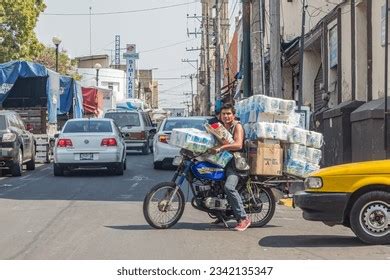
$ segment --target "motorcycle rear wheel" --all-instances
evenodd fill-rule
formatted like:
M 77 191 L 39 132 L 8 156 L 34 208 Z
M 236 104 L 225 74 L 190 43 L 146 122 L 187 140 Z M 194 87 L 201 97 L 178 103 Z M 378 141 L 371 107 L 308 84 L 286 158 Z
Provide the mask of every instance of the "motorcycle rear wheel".
M 185 205 L 185 200 L 183 192 L 180 188 L 174 194 L 176 187 L 175 183 L 171 182 L 164 182 L 158 184 L 151 189 L 146 196 L 144 200 L 143 207 L 143 213 L 145 218 L 149 225 L 157 229 L 167 229 L 171 227 L 177 223 L 181 217 L 184 211 Z M 168 204 L 173 194 L 172 202 L 168 205 Z
M 262 227 L 266 225 L 273 217 L 275 212 L 276 204 L 275 196 L 270 188 L 264 187 L 258 184 L 251 182 L 251 186 L 254 197 L 254 200 L 252 196 L 247 203 L 248 203 L 247 213 L 250 218 L 252 223 L 251 227 Z

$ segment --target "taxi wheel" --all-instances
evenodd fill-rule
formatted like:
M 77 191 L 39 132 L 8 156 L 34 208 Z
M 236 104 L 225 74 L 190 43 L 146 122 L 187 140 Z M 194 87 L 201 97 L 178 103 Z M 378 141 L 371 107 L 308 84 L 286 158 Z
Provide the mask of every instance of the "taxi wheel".
M 390 244 L 390 193 L 383 191 L 372 191 L 362 195 L 356 200 L 352 207 L 350 215 L 350 220 L 351 228 L 358 238 L 362 241 L 369 244 Z

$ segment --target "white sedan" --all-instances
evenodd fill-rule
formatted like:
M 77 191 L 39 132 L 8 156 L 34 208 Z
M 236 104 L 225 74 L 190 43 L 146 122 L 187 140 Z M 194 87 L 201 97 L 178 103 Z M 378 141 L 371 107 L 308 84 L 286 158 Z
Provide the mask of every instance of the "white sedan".
M 161 123 L 154 138 L 153 146 L 154 166 L 155 169 L 160 169 L 166 166 L 171 166 L 173 161 L 174 157 L 180 155 L 180 148 L 170 145 L 168 142 L 173 129 L 176 128 L 195 128 L 200 130 L 205 131 L 204 125 L 211 117 L 199 117 L 173 117 L 164 119 Z
M 124 140 L 118 128 L 115 124 L 112 119 L 106 119 L 73 119 L 66 122 L 60 134 L 56 136 L 54 151 L 54 176 L 63 176 L 64 170 L 85 169 L 99 169 L 104 168 L 109 170 L 116 175 L 123 175 L 126 165 L 126 153 Z

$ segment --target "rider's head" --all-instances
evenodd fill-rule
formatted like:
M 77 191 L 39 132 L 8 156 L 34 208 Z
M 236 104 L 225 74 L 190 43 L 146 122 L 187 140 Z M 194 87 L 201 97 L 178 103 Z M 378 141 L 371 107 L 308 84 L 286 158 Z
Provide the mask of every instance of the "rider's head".
M 222 106 L 220 116 L 221 121 L 225 124 L 229 124 L 233 122 L 235 118 L 235 113 L 236 113 L 235 109 L 233 105 L 229 103 L 227 103 Z

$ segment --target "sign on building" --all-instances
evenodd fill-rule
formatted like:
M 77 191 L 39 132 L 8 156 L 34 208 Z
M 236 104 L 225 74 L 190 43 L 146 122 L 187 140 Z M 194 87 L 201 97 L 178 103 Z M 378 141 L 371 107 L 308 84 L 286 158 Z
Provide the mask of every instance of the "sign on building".
M 137 53 L 136 52 L 136 45 L 134 44 L 127 44 L 126 47 L 126 51 L 123 55 L 123 56 L 126 60 L 126 79 L 127 79 L 126 83 L 127 85 L 126 98 L 133 98 L 134 96 L 135 73 L 135 69 L 136 65 L 135 61 L 139 58 L 139 54 Z

